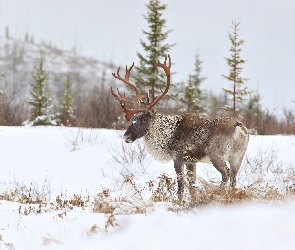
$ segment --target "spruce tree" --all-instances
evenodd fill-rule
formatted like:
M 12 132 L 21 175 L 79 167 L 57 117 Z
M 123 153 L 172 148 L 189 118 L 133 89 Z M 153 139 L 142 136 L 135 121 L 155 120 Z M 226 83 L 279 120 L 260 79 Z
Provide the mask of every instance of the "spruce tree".
M 205 77 L 201 77 L 202 63 L 200 59 L 198 53 L 195 58 L 195 66 L 194 73 L 190 74 L 188 78 L 187 84 L 186 84 L 184 93 L 181 97 L 180 100 L 186 105 L 187 111 L 188 112 L 195 112 L 202 113 L 205 111 L 205 107 L 200 103 L 204 100 L 205 96 L 203 92 L 200 87 L 201 83 L 206 79 Z
M 244 40 L 240 39 L 239 40 L 238 27 L 241 24 L 234 21 L 232 21 L 232 26 L 233 32 L 229 34 L 229 38 L 231 43 L 231 47 L 229 51 L 230 51 L 231 55 L 230 57 L 225 57 L 227 64 L 229 67 L 229 75 L 221 75 L 226 79 L 232 83 L 228 89 L 222 88 L 227 94 L 229 98 L 227 99 L 232 103 L 232 107 L 227 105 L 223 108 L 227 111 L 232 111 L 233 117 L 237 117 L 240 110 L 238 105 L 243 103 L 246 98 L 245 98 L 250 92 L 246 89 L 248 88 L 243 86 L 248 79 L 246 78 L 242 78 L 241 75 L 242 70 L 242 66 L 245 62 L 245 60 L 241 59 L 240 54 L 241 50 L 241 46 L 244 42 Z
M 137 52 L 140 62 L 138 67 L 134 67 L 137 71 L 135 78 L 135 83 L 141 90 L 149 88 L 156 93 L 161 90 L 159 89 L 164 89 L 166 85 L 166 76 L 164 72 L 160 68 L 155 66 L 159 59 L 164 57 L 171 49 L 175 44 L 168 44 L 166 41 L 171 30 L 164 31 L 166 20 L 162 16 L 167 7 L 167 4 L 162 4 L 160 0 L 150 0 L 148 4 L 146 4 L 148 11 L 147 15 L 143 15 L 144 19 L 147 20 L 148 24 L 149 30 L 142 32 L 146 35 L 147 41 L 141 39 L 140 43 L 146 55 Z
M 46 82 L 48 79 L 48 75 L 43 68 L 43 60 L 41 57 L 38 67 L 35 67 L 35 72 L 31 73 L 35 81 L 31 84 L 30 95 L 31 93 L 31 98 L 28 102 L 30 106 L 30 117 L 29 121 L 33 126 L 44 125 L 56 125 L 55 115 L 53 113 L 53 107 L 52 103 L 51 92 L 46 87 Z
M 74 124 L 76 118 L 74 114 L 73 104 L 73 100 L 76 94 L 72 91 L 72 86 L 73 84 L 70 79 L 70 75 L 69 72 L 66 76 L 66 80 L 63 83 L 63 93 L 61 98 L 60 113 L 60 120 L 61 124 L 68 126 L 70 126 Z
M 245 106 L 244 112 L 245 124 L 248 128 L 256 129 L 260 127 L 263 122 L 263 118 L 265 114 L 265 112 L 262 108 L 261 99 L 262 99 L 260 93 L 259 95 L 258 91 L 253 94 L 251 93 L 247 103 Z

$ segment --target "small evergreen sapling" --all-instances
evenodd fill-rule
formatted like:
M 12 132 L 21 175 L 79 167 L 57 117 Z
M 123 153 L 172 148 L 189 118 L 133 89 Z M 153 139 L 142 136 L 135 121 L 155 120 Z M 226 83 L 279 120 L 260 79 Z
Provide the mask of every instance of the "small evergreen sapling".
M 232 103 L 232 106 L 225 105 L 224 110 L 233 112 L 233 117 L 237 117 L 240 111 L 238 105 L 243 103 L 246 99 L 245 97 L 251 92 L 247 90 L 247 87 L 242 87 L 248 79 L 241 77 L 241 73 L 243 68 L 241 67 L 246 61 L 240 58 L 241 46 L 244 42 L 244 40 L 238 38 L 238 30 L 239 32 L 238 26 L 241 24 L 234 21 L 232 21 L 232 26 L 233 32 L 229 34 L 229 38 L 231 42 L 231 46 L 230 50 L 231 56 L 229 57 L 225 57 L 227 64 L 230 69 L 228 75 L 221 75 L 226 79 L 232 83 L 228 89 L 222 88 L 227 94 L 229 96 L 228 100 Z
M 28 102 L 30 106 L 30 118 L 28 123 L 34 126 L 45 125 L 57 125 L 54 112 L 53 111 L 53 107 L 52 102 L 51 91 L 47 89 L 46 84 L 47 79 L 48 81 L 48 75 L 43 68 L 43 59 L 40 60 L 38 67 L 35 67 L 35 72 L 31 73 L 35 81 L 29 85 L 31 85 L 30 93 L 31 97 Z
M 201 77 L 201 75 L 202 65 L 201 67 L 202 62 L 200 59 L 198 54 L 196 55 L 195 64 L 195 69 L 193 74 L 190 74 L 183 94 L 180 99 L 186 106 L 187 112 L 196 112 L 201 113 L 205 112 L 206 108 L 202 105 L 202 101 L 206 98 L 203 92 L 200 87 L 201 83 L 206 79 L 205 77 Z
M 72 87 L 73 83 L 72 83 L 70 78 L 70 74 L 69 73 L 66 75 L 66 79 L 63 83 L 63 93 L 61 98 L 60 113 L 60 123 L 66 126 L 70 126 L 74 125 L 76 117 L 74 114 L 73 104 L 73 100 L 76 95 L 77 94 L 72 91 Z

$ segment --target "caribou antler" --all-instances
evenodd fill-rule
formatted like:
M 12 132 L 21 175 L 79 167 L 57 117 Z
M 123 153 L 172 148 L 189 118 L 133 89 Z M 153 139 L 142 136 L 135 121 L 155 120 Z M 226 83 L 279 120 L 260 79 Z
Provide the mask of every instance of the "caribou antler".
M 119 73 L 120 69 L 120 66 L 117 71 L 117 75 L 114 73 L 112 73 L 113 76 L 117 79 L 118 79 L 122 81 L 134 89 L 136 93 L 135 99 L 136 100 L 132 101 L 126 98 L 125 93 L 124 96 L 121 95 L 118 89 L 117 88 L 120 98 L 118 98 L 118 96 L 113 93 L 112 89 L 111 87 L 111 92 L 112 94 L 115 98 L 117 100 L 124 103 L 130 103 L 136 109 L 140 108 L 139 107 L 139 103 L 142 98 L 144 98 L 146 97 L 141 95 L 139 90 L 134 84 L 130 83 L 129 77 L 130 79 L 130 73 L 134 65 L 134 62 L 128 70 L 126 65 L 126 71 L 125 78 L 122 78 Z
M 139 90 L 135 85 L 130 82 L 130 74 L 132 69 L 134 65 L 134 62 L 128 70 L 127 65 L 126 68 L 125 78 L 122 78 L 119 73 L 120 67 L 118 68 L 117 73 L 118 74 L 112 73 L 112 74 L 115 78 L 120 80 L 122 81 L 134 89 L 136 94 L 135 96 L 135 100 L 134 101 L 130 100 L 124 94 L 123 96 L 117 88 L 118 95 L 115 94 L 111 87 L 111 93 L 117 101 L 119 101 L 123 110 L 125 114 L 126 121 L 130 121 L 131 117 L 137 113 L 142 112 L 148 112 L 168 91 L 170 84 L 170 77 L 171 59 L 169 54 L 168 57 L 169 59 L 168 66 L 166 65 L 167 57 L 168 56 L 165 56 L 165 60 L 163 64 L 158 61 L 158 63 L 154 66 L 158 66 L 163 68 L 165 72 L 167 79 L 166 87 L 165 89 L 160 96 L 155 99 L 154 98 L 154 94 L 152 90 L 148 90 L 150 91 L 145 95 L 141 95 Z M 148 109 L 140 109 L 139 106 L 141 104 L 148 105 Z M 128 103 L 132 105 L 134 109 L 127 109 L 126 107 L 126 103 Z M 150 100 L 150 95 L 152 98 L 151 102 Z M 147 99 L 144 103 L 143 99 Z
M 161 95 L 154 100 L 153 101 L 149 106 L 147 110 L 148 111 L 161 99 L 162 99 L 167 92 L 168 92 L 170 85 L 170 77 L 171 59 L 169 53 L 168 55 L 168 60 L 169 58 L 168 67 L 166 64 L 167 59 L 167 55 L 165 55 L 165 60 L 163 64 L 158 60 L 158 63 L 154 65 L 157 66 L 158 66 L 163 68 L 165 72 L 167 80 L 166 81 L 166 87 L 164 91 L 163 91 Z

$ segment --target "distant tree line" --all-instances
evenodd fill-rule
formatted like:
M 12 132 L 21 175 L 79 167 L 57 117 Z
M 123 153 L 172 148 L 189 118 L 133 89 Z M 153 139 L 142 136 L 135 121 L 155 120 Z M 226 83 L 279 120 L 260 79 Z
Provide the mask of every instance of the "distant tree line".
M 105 77 L 106 71 L 104 71 L 100 80 L 95 80 L 95 84 L 88 84 L 95 79 L 81 77 L 77 71 L 70 70 L 63 74 L 49 74 L 44 63 L 46 59 L 41 55 L 34 68 L 30 69 L 24 66 L 24 56 L 27 51 L 13 46 L 12 75 L 5 77 L 0 73 L 0 125 L 15 126 L 29 124 L 34 126 L 45 125 L 55 125 L 121 129 L 127 126 L 121 108 L 109 93 L 109 87 L 116 84 L 114 79 Z M 179 114 L 185 112 L 193 112 L 207 117 L 228 116 L 239 117 L 253 133 L 264 134 L 295 134 L 295 113 L 291 110 L 284 110 L 284 116 L 280 118 L 275 114 L 261 106 L 261 95 L 257 92 L 249 91 L 245 83 L 249 80 L 242 76 L 243 64 L 247 61 L 241 58 L 241 47 L 245 41 L 240 39 L 238 34 L 240 22 L 232 21 L 232 31 L 228 34 L 231 45 L 229 50 L 230 54 L 225 60 L 229 68 L 228 74 L 221 75 L 230 82 L 228 87 L 223 88 L 221 93 L 217 95 L 210 90 L 205 91 L 203 85 L 207 79 L 202 74 L 202 61 L 197 51 L 195 55 L 195 62 L 188 74 L 186 82 L 173 83 L 169 91 L 170 96 L 157 105 L 157 110 L 166 114 Z M 132 73 L 132 80 L 143 92 L 151 88 L 154 89 L 155 96 L 159 94 L 165 85 L 165 74 L 153 65 L 165 55 L 169 53 L 174 45 L 167 42 L 168 36 L 173 30 L 166 30 L 166 20 L 162 17 L 167 6 L 159 0 L 150 0 L 147 5 L 148 13 L 143 17 L 148 23 L 148 30 L 142 31 L 146 38 L 139 40 L 144 53 L 137 53 L 139 60 L 139 65 Z M 29 96 L 23 91 L 23 86 L 14 81 L 24 75 L 30 82 L 28 92 Z M 132 96 L 132 91 L 127 88 L 125 93 Z M 10 37 L 8 29 L 6 29 L 6 38 Z M 26 41 L 30 40 L 27 34 Z M 49 81 L 54 82 L 54 87 Z M 63 53 L 59 52 L 55 56 Z

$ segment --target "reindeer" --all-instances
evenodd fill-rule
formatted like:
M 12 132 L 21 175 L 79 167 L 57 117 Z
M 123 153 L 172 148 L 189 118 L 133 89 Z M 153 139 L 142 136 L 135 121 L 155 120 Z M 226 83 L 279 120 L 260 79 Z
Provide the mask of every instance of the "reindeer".
M 123 96 L 117 88 L 118 94 L 115 94 L 111 87 L 111 93 L 116 100 L 120 102 L 121 107 L 124 111 L 126 120 L 132 119 L 132 123 L 123 136 L 126 143 L 131 143 L 142 137 L 147 151 L 156 159 L 163 162 L 173 160 L 175 170 L 177 175 L 178 193 L 178 198 L 182 200 L 184 188 L 184 164 L 186 166 L 190 188 L 196 180 L 196 162 L 212 163 L 215 168 L 219 171 L 222 177 L 221 187 L 224 187 L 230 178 L 230 186 L 234 188 L 236 184 L 236 177 L 243 159 L 249 140 L 249 134 L 247 129 L 242 122 L 235 118 L 231 117 L 208 119 L 193 113 L 187 113 L 179 115 L 171 115 L 157 114 L 153 108 L 164 96 L 168 91 L 170 84 L 170 77 L 171 59 L 168 54 L 169 61 L 167 66 L 167 55 L 163 64 L 159 62 L 154 66 L 159 66 L 165 71 L 166 77 L 166 87 L 162 94 L 156 98 L 150 89 L 146 95 L 141 95 L 139 89 L 129 81 L 131 71 L 135 63 L 128 69 L 126 65 L 126 74 L 124 79 L 119 74 L 120 67 L 116 73 L 111 74 L 116 78 L 130 86 L 135 92 L 135 99 L 131 100 L 126 97 L 125 92 Z M 126 104 L 132 105 L 134 109 L 127 109 Z M 144 105 L 148 107 L 141 110 L 140 105 Z M 227 167 L 226 160 L 230 165 L 230 169 Z

